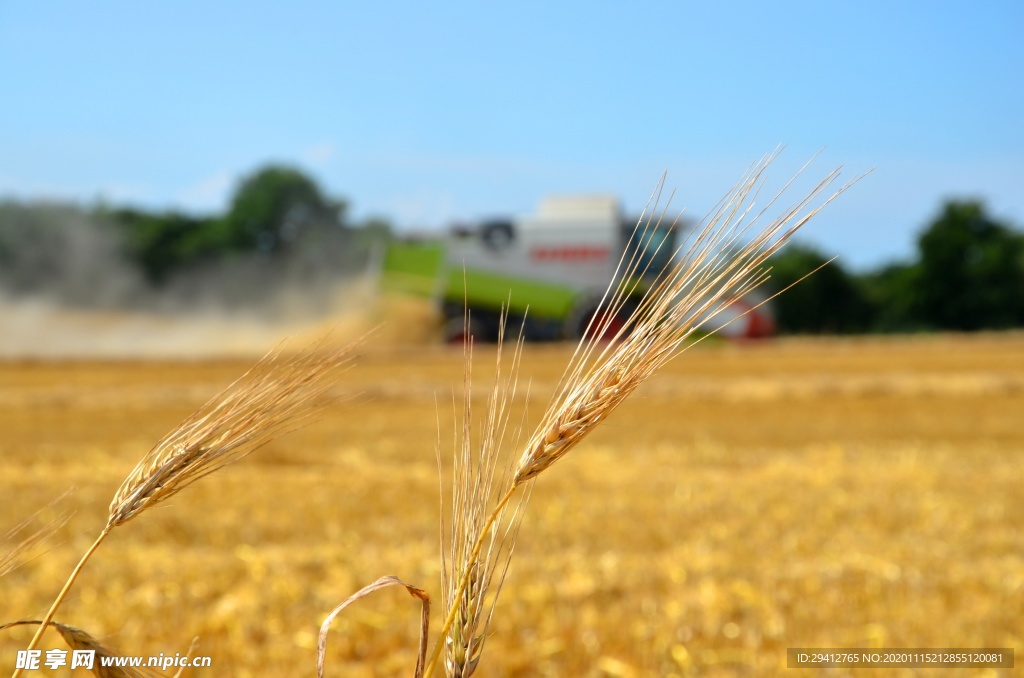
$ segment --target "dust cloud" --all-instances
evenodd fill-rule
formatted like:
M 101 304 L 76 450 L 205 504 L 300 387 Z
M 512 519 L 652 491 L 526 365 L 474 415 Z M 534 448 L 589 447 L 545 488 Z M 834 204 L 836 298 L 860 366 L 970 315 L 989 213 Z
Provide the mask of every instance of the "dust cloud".
M 103 209 L 88 209 L 74 204 L 0 202 L 0 359 L 72 359 L 197 358 L 259 355 L 286 340 L 306 341 L 329 331 L 338 341 L 356 338 L 373 329 L 376 344 L 436 341 L 436 315 L 429 302 L 386 298 L 378 292 L 377 275 L 383 243 L 353 229 L 340 229 L 316 240 L 298 241 L 284 253 L 270 257 L 258 252 L 239 253 L 191 265 L 155 284 L 125 252 L 123 232 Z
M 160 310 L 113 308 L 74 308 L 43 298 L 16 298 L 0 295 L 0 360 L 49 359 L 187 359 L 251 357 L 260 355 L 283 342 L 300 345 L 329 333 L 335 341 L 350 341 L 371 333 L 373 346 L 386 346 L 434 343 L 438 337 L 438 324 L 433 306 L 423 301 L 380 296 L 372 279 L 362 278 L 333 284 L 327 302 L 320 300 L 316 314 L 303 304 L 304 292 L 297 288 L 278 292 L 266 306 L 229 309 L 212 305 L 203 308 Z M 295 300 L 289 308 L 288 298 Z

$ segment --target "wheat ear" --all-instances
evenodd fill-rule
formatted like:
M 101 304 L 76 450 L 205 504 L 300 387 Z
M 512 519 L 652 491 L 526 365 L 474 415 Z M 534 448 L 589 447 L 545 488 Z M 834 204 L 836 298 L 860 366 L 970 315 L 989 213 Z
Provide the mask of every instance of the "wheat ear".
M 493 509 L 471 551 L 440 634 L 425 675 L 433 676 L 443 643 L 459 612 L 459 601 L 470 585 L 487 536 L 518 489 L 561 459 L 623 402 L 640 384 L 681 351 L 700 323 L 708 321 L 768 279 L 767 260 L 818 212 L 854 182 L 845 185 L 815 206 L 815 201 L 840 178 L 840 169 L 832 170 L 810 193 L 763 226 L 759 223 L 791 184 L 792 180 L 757 213 L 754 200 L 763 184 L 765 171 L 778 154 L 778 150 L 753 165 L 691 238 L 674 253 L 676 264 L 657 275 L 611 343 L 600 341 L 608 334 L 615 314 L 624 309 L 637 290 L 637 281 L 647 272 L 638 256 L 620 259 L 614 280 L 602 300 L 603 313 L 595 314 L 534 434 L 517 462 L 510 484 Z M 650 243 L 666 216 L 656 211 L 664 180 L 664 176 L 639 223 L 645 224 L 640 241 Z
M 446 674 L 453 678 L 469 678 L 475 672 L 482 653 L 493 612 L 493 604 L 501 588 L 511 555 L 523 502 L 516 507 L 503 532 L 496 528 L 502 522 L 503 508 L 492 519 L 490 514 L 497 492 L 509 479 L 509 468 L 501 470 L 498 463 L 509 426 L 509 408 L 517 390 L 517 377 L 523 344 L 521 332 L 512 353 L 508 376 L 503 375 L 502 353 L 506 318 L 501 315 L 495 379 L 486 404 L 478 446 L 473 441 L 472 374 L 472 340 L 465 343 L 462 426 L 455 428 L 458 432 L 454 447 L 451 544 L 449 558 L 443 560 L 443 605 L 459 610 L 445 640 Z M 482 557 L 472 555 L 478 543 L 487 550 Z M 463 576 L 469 580 L 460 594 L 458 589 Z M 493 590 L 489 606 L 486 597 Z
M 327 404 L 323 396 L 340 370 L 348 364 L 354 344 L 341 349 L 329 348 L 326 337 L 300 353 L 286 355 L 279 349 L 271 352 L 225 390 L 202 406 L 162 439 L 133 469 L 117 491 L 109 507 L 107 523 L 95 541 L 79 561 L 43 619 L 28 648 L 33 650 L 86 563 L 113 528 L 122 525 L 201 478 L 240 459 L 271 440 L 308 422 L 311 415 Z M 11 678 L 18 678 L 23 670 L 18 668 Z

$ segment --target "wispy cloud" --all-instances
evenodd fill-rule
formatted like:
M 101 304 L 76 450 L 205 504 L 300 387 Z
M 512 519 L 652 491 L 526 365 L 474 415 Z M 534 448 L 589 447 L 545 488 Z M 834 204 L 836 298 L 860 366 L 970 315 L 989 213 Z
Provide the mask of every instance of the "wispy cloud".
M 200 180 L 180 193 L 175 201 L 184 209 L 199 211 L 217 211 L 223 209 L 228 202 L 230 193 L 237 177 L 232 173 L 227 171 L 220 171 Z
M 301 153 L 300 157 L 303 162 L 313 168 L 321 169 L 331 164 L 337 155 L 337 150 L 333 141 L 325 140 L 306 149 Z

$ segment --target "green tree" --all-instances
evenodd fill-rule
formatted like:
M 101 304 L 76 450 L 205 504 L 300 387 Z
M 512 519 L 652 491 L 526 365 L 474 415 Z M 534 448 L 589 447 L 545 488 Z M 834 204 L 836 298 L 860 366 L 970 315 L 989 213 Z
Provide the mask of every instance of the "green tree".
M 226 216 L 213 218 L 195 217 L 175 212 L 153 213 L 135 209 L 116 209 L 111 213 L 121 225 L 126 250 L 152 283 L 160 284 L 179 271 L 204 261 L 214 261 L 225 257 L 257 253 L 269 257 L 285 256 L 303 245 L 305 259 L 311 259 L 313 254 L 332 261 L 341 258 L 346 240 L 343 230 L 344 203 L 326 197 L 315 182 L 297 169 L 270 164 L 241 180 Z
M 945 204 L 940 213 L 921 236 L 918 243 L 920 255 L 917 308 L 922 320 L 938 329 L 975 330 L 985 328 L 1007 328 L 1024 324 L 1024 236 L 990 218 L 979 201 L 950 201 Z
M 122 225 L 124 244 L 128 254 L 139 265 L 149 282 L 157 284 L 162 283 L 176 271 L 205 258 L 213 258 L 224 252 L 223 239 L 223 223 L 215 219 L 194 217 L 175 212 L 153 213 L 131 208 L 125 208 L 112 211 L 113 218 Z
M 296 169 L 284 166 L 269 165 L 242 180 L 234 196 L 228 213 L 222 225 L 224 244 L 232 249 L 243 250 L 255 249 L 267 254 L 271 254 L 288 250 L 294 243 L 317 231 L 336 231 L 343 227 L 345 203 L 327 198 L 312 179 Z
M 813 248 L 801 245 L 791 245 L 771 259 L 771 286 L 777 291 L 787 290 L 773 300 L 778 330 L 784 333 L 844 333 L 864 331 L 871 323 L 871 308 L 856 278 L 852 276 L 836 261 L 828 263 L 828 258 Z
M 918 263 L 892 263 L 861 276 L 860 281 L 873 315 L 870 330 L 884 332 L 909 332 L 929 329 L 930 325 L 923 317 L 920 311 L 921 268 Z

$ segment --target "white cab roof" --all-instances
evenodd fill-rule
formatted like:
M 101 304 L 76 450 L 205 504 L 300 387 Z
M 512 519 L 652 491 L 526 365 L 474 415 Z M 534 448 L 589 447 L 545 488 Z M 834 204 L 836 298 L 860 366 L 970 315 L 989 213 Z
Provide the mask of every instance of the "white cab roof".
M 536 216 L 540 220 L 596 220 L 617 222 L 620 217 L 619 203 L 614 196 L 602 195 L 587 195 L 560 195 L 547 197 L 541 201 Z

